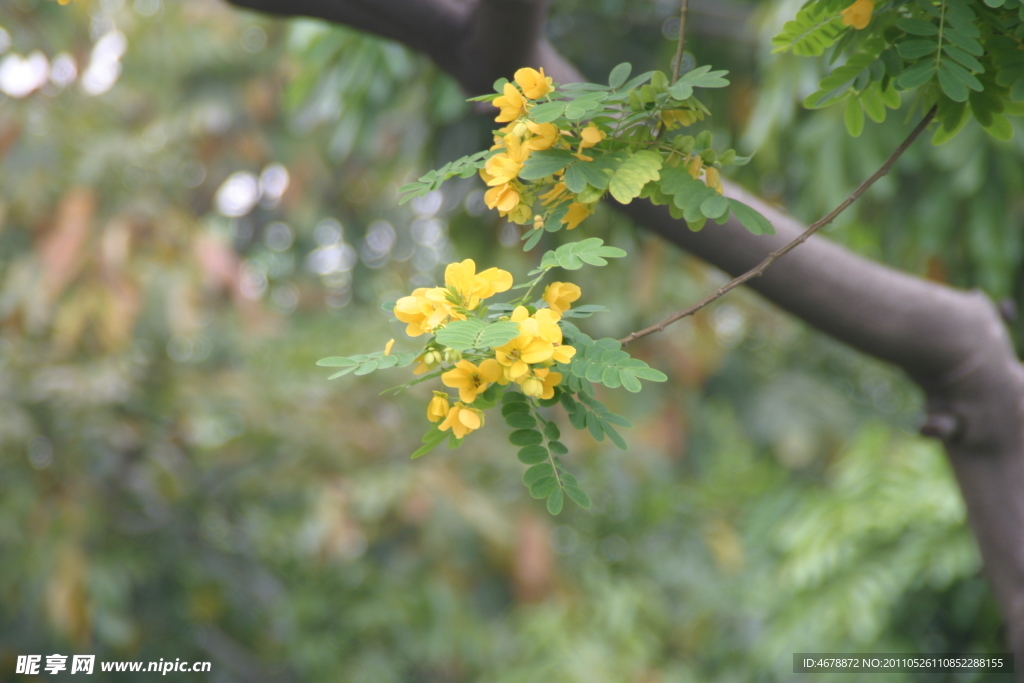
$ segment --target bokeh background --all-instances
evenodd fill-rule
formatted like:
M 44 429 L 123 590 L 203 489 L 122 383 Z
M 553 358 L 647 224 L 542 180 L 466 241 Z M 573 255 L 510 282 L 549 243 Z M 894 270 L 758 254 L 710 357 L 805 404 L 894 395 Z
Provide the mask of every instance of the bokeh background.
M 377 395 L 406 377 L 401 369 L 328 382 L 317 358 L 378 350 L 392 336 L 403 351 L 415 347 L 379 305 L 439 279 L 445 263 L 466 257 L 524 275 L 539 256 L 520 252 L 517 229 L 486 210 L 479 180 L 452 181 L 442 191 L 399 207 L 395 188 L 429 168 L 487 145 L 492 121 L 474 114 L 455 84 L 425 60 L 392 43 L 311 20 L 278 21 L 209 0 L 3 0 L 0 20 L 0 680 L 13 681 L 17 654 L 94 654 L 104 660 L 210 660 L 212 674 L 177 674 L 177 680 L 532 683 L 541 680 L 645 683 L 816 680 L 791 674 L 792 652 L 1000 652 L 1000 626 L 953 478 L 938 446 L 917 436 L 921 396 L 901 375 L 816 333 L 744 291 L 637 345 L 635 351 L 671 379 L 636 396 L 606 390 L 602 399 L 634 422 L 627 454 L 566 428 L 570 464 L 596 503 L 552 518 L 519 481 L 523 469 L 497 420 L 462 445 L 409 462 L 425 428 L 426 385 L 392 398 Z M 902 114 L 849 140 L 836 111 L 805 113 L 799 105 L 825 67 L 813 60 L 770 55 L 769 38 L 801 3 L 692 0 L 689 46 L 699 61 L 732 70 L 733 87 L 717 94 L 709 124 L 719 145 L 757 154 L 738 180 L 804 219 L 816 219 L 877 166 L 906 133 Z M 985 291 L 1009 305 L 1021 299 L 1022 140 L 997 144 L 970 127 L 944 148 L 920 144 L 828 233 L 857 251 L 927 277 Z M 725 280 L 722 274 L 668 247 L 604 207 L 583 228 L 632 254 L 598 272 L 579 271 L 584 300 L 613 310 L 582 322 L 593 336 L 621 336 L 691 302 Z M 674 47 L 676 2 L 656 0 L 555 0 L 549 30 L 553 42 L 593 80 L 627 59 L 637 69 L 666 68 Z M 1002 680 L 973 673 L 925 680 Z M 872 681 L 913 681 L 914 676 L 873 674 Z M 121 673 L 125 682 L 153 675 Z

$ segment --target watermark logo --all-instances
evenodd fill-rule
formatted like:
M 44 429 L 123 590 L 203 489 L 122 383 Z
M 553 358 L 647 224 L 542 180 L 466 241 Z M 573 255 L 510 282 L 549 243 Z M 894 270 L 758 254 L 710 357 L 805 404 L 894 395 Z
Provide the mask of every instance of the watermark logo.
M 101 672 L 149 672 L 164 675 L 173 672 L 190 673 L 211 672 L 211 662 L 196 662 L 182 661 L 178 658 L 173 661 L 161 659 L 157 661 L 101 661 L 99 667 Z M 19 655 L 16 660 L 16 674 L 39 675 L 44 672 L 51 675 L 67 671 L 69 666 L 69 655 L 53 654 L 47 656 L 39 655 Z M 95 669 L 96 655 L 72 655 L 70 659 L 70 674 L 93 674 Z

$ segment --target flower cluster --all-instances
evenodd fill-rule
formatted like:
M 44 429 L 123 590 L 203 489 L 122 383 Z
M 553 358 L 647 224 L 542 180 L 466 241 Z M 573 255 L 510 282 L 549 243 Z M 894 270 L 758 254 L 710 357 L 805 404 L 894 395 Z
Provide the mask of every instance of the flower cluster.
M 504 83 L 502 95 L 493 100 L 493 104 L 501 110 L 495 121 L 509 124 L 497 131 L 493 150 L 502 150 L 490 157 L 479 173 L 489 188 L 485 196 L 487 206 L 521 225 L 533 221 L 533 228 L 543 228 L 542 218 L 533 214 L 532 206 L 537 197 L 518 177 L 532 152 L 553 149 L 565 149 L 582 161 L 593 161 L 592 157 L 585 155 L 584 150 L 596 146 L 607 134 L 592 122 L 577 130 L 560 128 L 553 123 L 537 123 L 529 119 L 529 112 L 536 101 L 549 95 L 554 89 L 551 78 L 545 76 L 543 69 L 521 68 L 514 74 L 514 83 Z M 576 227 L 594 211 L 594 202 L 571 201 L 561 221 L 569 230 Z M 563 183 L 559 182 L 550 191 L 539 197 L 543 206 L 573 198 Z
M 492 267 L 478 274 L 474 260 L 467 259 L 459 263 L 448 264 L 445 273 L 445 287 L 418 288 L 411 295 L 398 300 L 394 309 L 395 318 L 407 324 L 407 334 L 413 338 L 431 332 L 452 320 L 465 320 L 468 314 L 477 309 L 481 301 L 508 290 L 513 284 L 512 275 L 506 271 Z
M 568 363 L 576 353 L 576 349 L 563 343 L 562 329 L 558 324 L 562 316 L 581 295 L 579 287 L 573 283 L 553 282 L 544 291 L 541 301 L 546 307 L 535 308 L 521 303 L 499 321 L 516 323 L 518 335 L 504 343 L 489 347 L 461 351 L 447 347 L 434 336 L 417 358 L 416 375 L 438 370 L 443 385 L 458 391 L 458 400 L 454 402 L 446 392 L 435 391 L 427 407 L 427 417 L 442 431 L 451 430 L 459 439 L 484 425 L 484 414 L 477 399 L 494 384 L 501 386 L 517 384 L 521 393 L 531 398 L 551 399 L 563 377 L 551 367 L 556 363 Z M 484 300 L 512 288 L 513 278 L 507 271 L 493 268 L 477 273 L 475 261 L 469 259 L 446 266 L 444 287 L 420 288 L 397 301 L 393 310 L 396 318 L 407 325 L 406 331 L 412 337 L 437 333 L 453 322 L 484 318 L 488 312 Z M 385 350 L 385 356 L 392 350 L 390 341 Z

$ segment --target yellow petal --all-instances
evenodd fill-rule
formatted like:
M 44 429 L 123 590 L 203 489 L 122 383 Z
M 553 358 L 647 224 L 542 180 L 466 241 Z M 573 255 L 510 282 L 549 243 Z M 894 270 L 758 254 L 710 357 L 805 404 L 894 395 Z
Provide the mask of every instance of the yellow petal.
M 470 409 L 462 409 L 459 413 L 458 418 L 461 423 L 470 430 L 480 429 L 481 424 L 481 420 L 479 415 L 474 411 Z

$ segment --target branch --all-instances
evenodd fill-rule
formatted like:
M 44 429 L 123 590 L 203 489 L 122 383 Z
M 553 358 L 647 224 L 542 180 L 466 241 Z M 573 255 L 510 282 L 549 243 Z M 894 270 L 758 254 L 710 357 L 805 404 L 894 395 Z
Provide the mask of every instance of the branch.
M 472 7 L 467 0 L 227 0 L 232 4 L 249 9 L 281 16 L 303 16 L 345 25 L 400 42 L 416 50 L 426 53 L 445 70 L 454 71 L 460 63 L 459 53 L 450 49 L 454 45 L 464 43 Z
M 742 274 L 699 302 L 681 311 L 674 313 L 655 325 L 632 333 L 619 341 L 624 345 L 653 333 L 663 331 L 667 326 L 704 308 L 730 291 L 756 277 L 760 277 L 769 266 L 803 243 L 821 228 L 829 224 L 862 195 L 878 180 L 889 173 L 894 164 L 925 129 L 934 117 L 937 110 L 934 105 L 926 114 L 920 122 L 874 174 L 860 184 L 847 198 L 828 214 L 807 228 L 804 232 L 781 248 L 772 252 L 756 266 Z
M 677 43 L 677 49 L 672 64 L 672 84 L 679 80 L 679 74 L 684 53 L 688 0 L 682 0 L 681 5 L 679 24 L 679 29 Z

